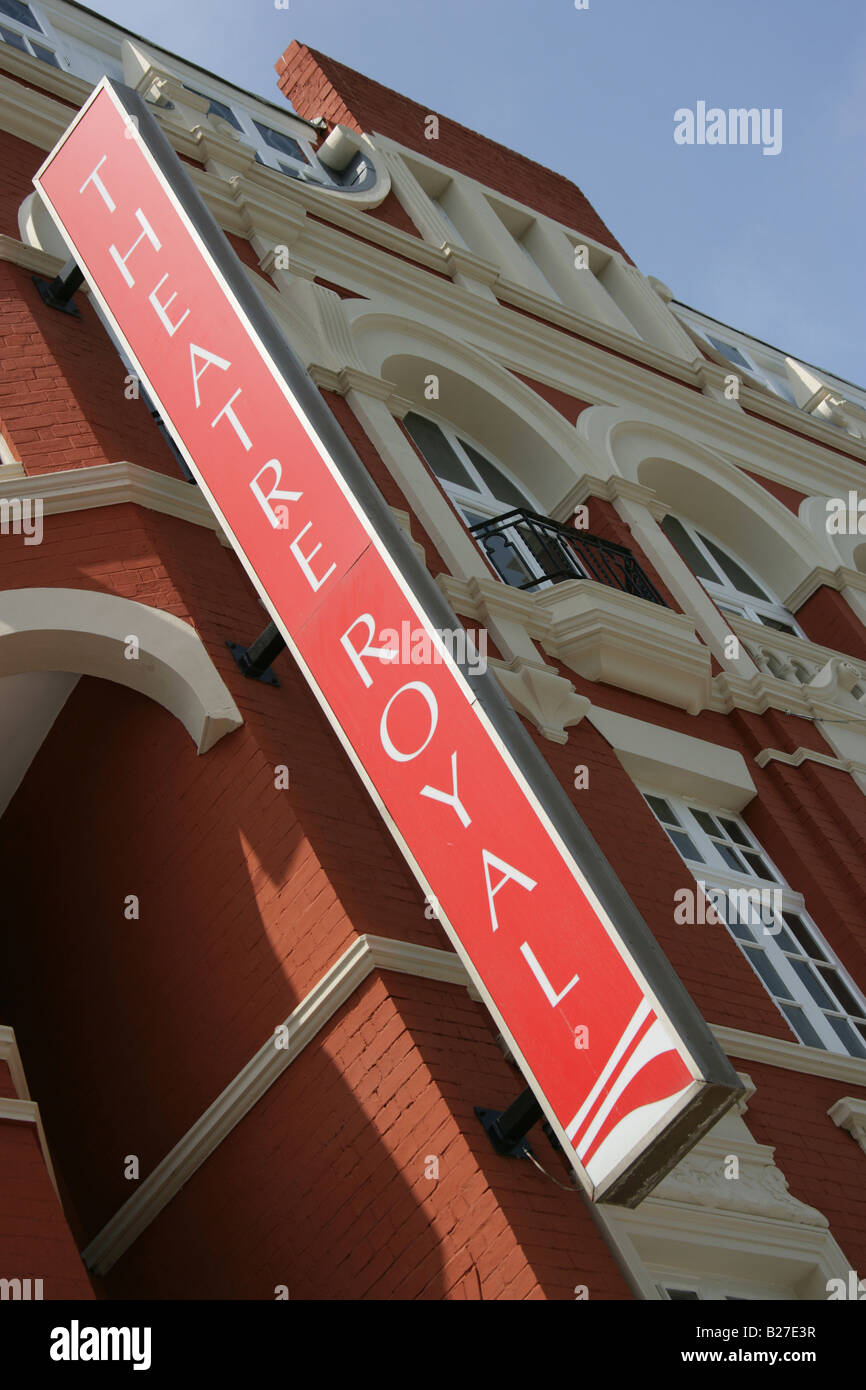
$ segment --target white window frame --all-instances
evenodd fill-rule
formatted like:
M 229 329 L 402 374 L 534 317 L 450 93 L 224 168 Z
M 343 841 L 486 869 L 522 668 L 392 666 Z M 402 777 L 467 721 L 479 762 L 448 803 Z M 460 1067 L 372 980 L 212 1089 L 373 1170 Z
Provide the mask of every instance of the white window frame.
M 310 140 L 296 132 L 283 130 L 268 114 L 254 113 L 231 97 L 204 90 L 197 86 L 194 80 L 184 80 L 183 85 L 191 92 L 230 110 L 238 124 L 232 127 L 253 148 L 263 164 L 282 173 L 287 173 L 287 166 L 308 177 L 299 180 L 326 187 L 337 186 L 329 172 L 318 160 Z M 305 157 L 301 160 L 270 145 L 260 131 L 259 125 L 264 126 L 298 145 Z
M 749 564 L 731 551 L 729 547 L 706 529 L 699 531 L 695 524 L 675 512 L 669 512 L 669 516 L 681 526 L 710 569 L 721 578 L 714 582 L 695 573 L 695 577 L 714 602 L 723 612 L 744 617 L 773 631 L 771 624 L 762 622 L 762 615 L 790 625 L 793 635 L 809 640 L 794 616 L 772 592 L 765 580 L 756 573 Z M 719 562 L 703 541 L 704 536 L 711 541 L 746 573 L 767 596 L 764 601 L 737 588 L 734 582 L 722 569 Z
M 29 56 L 41 62 L 45 62 L 34 50 L 34 43 L 45 50 L 53 53 L 60 71 L 68 71 L 70 62 L 60 45 L 52 27 L 41 8 L 29 0 L 25 0 L 39 27 L 37 30 L 7 15 L 0 9 L 0 26 L 18 34 L 24 39 Z M 0 47 L 15 47 L 7 44 L 0 34 Z M 50 67 L 55 65 L 45 64 Z
M 753 1284 L 746 1280 L 736 1278 L 700 1277 L 690 1274 L 681 1276 L 674 1270 L 647 1265 L 652 1277 L 656 1280 L 660 1298 L 665 1301 L 796 1301 L 796 1295 L 787 1288 L 762 1284 Z M 671 1289 L 696 1293 L 696 1300 L 673 1300 L 670 1293 Z
M 742 818 L 722 809 L 644 786 L 639 788 L 645 798 L 655 797 L 667 804 L 680 821 L 680 833 L 686 834 L 700 856 L 693 859 L 675 840 L 671 830 L 651 803 L 647 803 L 702 890 L 728 895 L 737 890 L 760 888 L 769 890 L 763 912 L 752 911 L 750 923 L 739 922 L 742 938 L 727 924 L 726 928 L 801 1045 L 822 1047 L 830 1053 L 866 1058 L 866 1038 L 856 1024 L 866 1023 L 866 998 L 807 912 L 803 895 L 793 890 Z M 822 972 L 814 966 L 815 957 L 807 955 L 783 913 L 796 916 L 820 954 L 862 1009 L 855 1015 L 837 1001 L 829 1011 L 821 1007 L 802 977 L 810 975 L 827 992 L 827 983 Z M 735 824 L 749 843 L 747 849 L 729 835 L 724 841 L 731 850 L 760 855 L 771 876 L 762 876 L 745 860 L 747 872 L 735 871 L 727 862 L 713 839 L 695 818 L 695 811 Z M 859 1040 L 862 1050 L 858 1051 L 846 1044 L 827 1018 L 827 1013 L 840 1016 Z M 764 953 L 764 959 L 787 993 L 776 995 L 754 962 L 759 951 Z M 806 1037 L 800 1037 L 784 1005 L 801 1011 Z M 777 892 L 778 912 L 770 894 Z
M 478 491 L 474 492 L 439 475 L 430 460 L 425 460 L 468 527 L 516 509 L 512 500 L 496 496 L 471 459 L 464 446 L 464 441 L 484 457 L 489 466 L 502 474 L 504 480 L 522 496 L 528 509 L 544 517 L 545 512 L 523 483 L 513 477 L 510 471 L 484 447 L 462 431 L 460 435 L 445 421 L 417 410 L 411 411 L 440 430 L 460 464 L 477 485 Z M 507 544 L 516 552 L 527 573 L 526 578 L 533 581 L 531 592 L 536 592 L 551 586 L 553 581 L 547 578 L 545 571 L 515 528 L 509 528 Z M 488 556 L 503 582 L 509 583 L 495 562 Z M 576 568 L 579 563 L 576 556 L 570 556 L 570 561 Z M 407 429 L 416 447 L 420 449 L 407 425 Z M 480 542 L 476 541 L 483 553 L 487 554 Z

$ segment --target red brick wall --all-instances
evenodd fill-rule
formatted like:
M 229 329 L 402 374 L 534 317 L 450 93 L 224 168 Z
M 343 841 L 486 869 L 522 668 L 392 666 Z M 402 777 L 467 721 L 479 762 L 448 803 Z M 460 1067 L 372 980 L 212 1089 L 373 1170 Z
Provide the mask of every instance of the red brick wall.
M 866 1100 L 866 1089 L 847 1082 L 780 1069 L 750 1060 L 732 1060 L 737 1069 L 750 1075 L 758 1090 L 748 1104 L 746 1122 L 756 1141 L 775 1147 L 775 1161 L 785 1175 L 792 1195 L 821 1211 L 830 1223 L 830 1231 L 855 1270 L 866 1270 L 866 1189 L 863 1182 L 864 1153 L 851 1135 L 834 1124 L 826 1110 L 845 1095 Z
M 382 134 L 488 186 L 616 250 L 623 250 L 580 190 L 566 178 L 445 117 L 439 116 L 439 137 L 436 141 L 425 138 L 425 119 L 430 110 L 295 40 L 276 63 L 280 87 L 298 113 L 309 120 L 322 115 L 331 125 L 339 123 L 370 134 Z
M 0 1278 L 43 1279 L 42 1294 L 44 1300 L 71 1299 L 92 1299 L 94 1294 L 44 1162 L 35 1125 L 31 1123 L 0 1119 Z M 31 1298 L 37 1292 L 31 1281 Z
M 839 591 L 821 585 L 800 608 L 795 616 L 809 638 L 819 644 L 830 647 L 861 661 L 866 660 L 866 633 L 862 623 Z
M 124 394 L 126 370 L 84 293 L 75 296 L 82 318 L 77 319 L 49 308 L 40 298 L 29 271 L 10 262 L 0 261 L 0 423 L 29 475 L 122 460 L 128 460 L 176 478 L 181 476 L 174 458 L 141 399 L 127 400 Z
M 129 1251 L 105 1280 L 111 1296 L 273 1299 L 276 1284 L 288 1285 L 290 1299 L 573 1299 L 576 1284 L 588 1285 L 590 1298 L 621 1299 L 631 1296 L 576 1190 L 562 1191 L 530 1164 L 496 1157 L 472 1110 L 476 1104 L 504 1109 L 523 1085 L 502 1057 L 481 1009 L 462 988 L 391 973 L 375 974 L 359 989 Z M 532 1137 L 540 1162 L 561 1182 L 566 1180 L 558 1157 L 539 1131 Z M 439 1159 L 439 1178 L 424 1177 L 430 1155 Z

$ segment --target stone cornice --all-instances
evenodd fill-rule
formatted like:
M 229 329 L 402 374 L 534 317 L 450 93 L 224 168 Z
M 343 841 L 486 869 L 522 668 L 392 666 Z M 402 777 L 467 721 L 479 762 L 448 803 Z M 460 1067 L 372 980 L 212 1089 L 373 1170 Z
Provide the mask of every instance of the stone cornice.
M 799 746 L 793 754 L 770 748 L 764 749 L 755 755 L 755 762 L 762 768 L 772 761 L 778 761 L 790 766 L 799 767 L 805 762 L 811 761 L 852 774 L 856 773 L 866 775 L 866 763 L 850 759 L 843 759 Z
M 782 1069 L 839 1080 L 846 1084 L 866 1088 L 866 1060 L 806 1046 L 791 1040 L 781 1039 L 724 1026 L 711 1025 L 711 1029 L 717 1041 L 729 1057 L 765 1063 Z
M 42 498 L 44 514 L 48 515 L 126 503 L 140 505 L 210 529 L 222 537 L 218 521 L 198 488 L 180 479 L 175 479 L 127 461 L 111 463 L 38 474 L 7 476 L 6 467 L 0 468 L 0 488 L 5 499 L 36 497 Z
M 47 252 L 29 245 L 4 234 L 0 234 L 0 260 L 10 262 L 21 266 L 46 278 L 52 278 L 58 274 L 63 264 L 61 260 Z M 87 292 L 89 288 L 85 281 L 75 293 Z

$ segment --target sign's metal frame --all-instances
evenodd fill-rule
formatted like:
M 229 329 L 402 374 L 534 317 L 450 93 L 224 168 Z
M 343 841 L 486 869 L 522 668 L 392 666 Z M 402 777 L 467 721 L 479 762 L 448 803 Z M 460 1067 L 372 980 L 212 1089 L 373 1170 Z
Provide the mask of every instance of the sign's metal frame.
M 281 390 L 407 598 L 432 632 L 457 630 L 459 621 L 409 543 L 311 378 L 283 337 L 165 135 L 137 92 L 103 78 L 34 178 L 35 186 L 164 421 L 345 750 L 424 891 L 432 897 L 432 889 L 294 641 L 290 626 L 274 605 L 209 486 L 206 473 L 192 455 L 127 337 L 41 181 L 56 155 L 102 91 L 107 91 L 170 201 Z M 681 1054 L 691 1059 L 700 1087 L 669 1124 L 648 1133 L 647 1145 L 601 1193 L 594 1189 L 557 1117 L 451 922 L 441 919 L 447 932 L 591 1199 L 634 1206 L 743 1092 L 739 1078 L 591 834 L 511 708 L 492 673 L 478 671 L 470 661 L 458 662 L 440 642 L 443 658 L 560 854 L 592 903 L 609 936 L 633 963 L 632 974 L 676 1038 Z

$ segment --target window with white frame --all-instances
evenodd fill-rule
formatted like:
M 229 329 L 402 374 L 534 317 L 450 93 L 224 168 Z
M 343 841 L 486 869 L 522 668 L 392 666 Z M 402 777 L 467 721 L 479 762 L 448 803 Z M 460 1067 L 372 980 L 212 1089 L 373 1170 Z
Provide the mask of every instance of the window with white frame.
M 663 1279 L 657 1285 L 661 1298 L 668 1301 L 750 1301 L 755 1300 L 780 1301 L 793 1300 L 794 1296 L 789 1290 L 780 1287 L 745 1283 L 735 1279 L 685 1278 L 674 1275 Z
M 184 83 L 187 89 L 209 101 L 208 114 L 214 115 L 225 121 L 243 137 L 254 149 L 257 162 L 303 181 L 327 185 L 332 182 L 330 176 L 316 158 L 310 142 L 299 135 L 290 135 L 276 128 L 265 120 L 254 116 L 239 104 L 216 98 L 208 92 L 203 92 L 189 83 Z
M 741 818 L 695 805 L 673 796 L 643 790 L 644 797 L 712 905 L 801 1043 L 866 1059 L 866 999 L 808 915 L 802 896 L 791 888 Z
M 0 41 L 18 50 L 29 54 L 54 67 L 63 67 L 57 52 L 57 44 L 47 22 L 34 6 L 22 0 L 0 0 Z
M 722 610 L 800 637 L 805 635 L 792 614 L 742 560 L 734 557 L 721 543 L 689 523 L 668 514 L 661 523 L 662 528 L 717 606 Z
M 490 520 L 520 510 L 543 515 L 538 503 L 507 472 L 501 464 L 492 462 L 480 449 L 447 425 L 410 411 L 402 422 L 424 458 L 469 527 L 477 527 Z M 562 559 L 541 543 L 532 527 L 515 517 L 514 522 L 483 538 L 483 549 L 504 581 L 518 588 L 541 587 L 556 563 L 569 565 L 576 576 L 580 577 L 579 562 L 574 555 L 563 550 Z
M 734 344 L 703 328 L 698 328 L 702 335 L 711 346 L 732 365 L 744 371 L 764 384 L 775 394 L 795 405 L 796 399 L 783 362 L 778 363 L 768 350 L 763 354 L 758 346 L 747 346 L 743 343 Z

